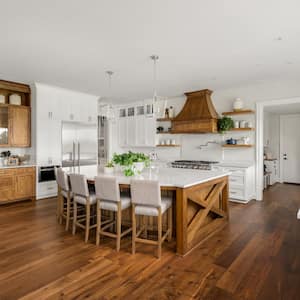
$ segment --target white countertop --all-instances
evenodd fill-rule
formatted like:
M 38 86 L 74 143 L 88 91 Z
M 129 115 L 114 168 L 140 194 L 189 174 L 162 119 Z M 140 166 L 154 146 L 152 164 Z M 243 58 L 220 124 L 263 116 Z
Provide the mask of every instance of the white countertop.
M 218 171 L 196 170 L 185 169 L 167 168 L 159 168 L 158 171 L 151 170 L 150 174 L 150 169 L 146 169 L 139 175 L 134 176 L 130 177 L 126 177 L 122 172 L 116 172 L 112 175 L 116 176 L 120 184 L 130 184 L 130 180 L 134 178 L 139 179 L 147 179 L 158 180 L 161 186 L 175 187 L 184 188 L 203 183 L 212 180 L 225 176 L 230 175 L 230 172 Z M 95 166 L 87 166 L 71 168 L 62 168 L 68 173 L 78 173 L 82 174 L 86 176 L 88 180 L 93 180 L 97 175 L 101 175 L 112 176 L 103 173 L 103 168 L 93 165 Z
M 30 167 L 34 167 L 37 165 L 34 163 L 23 163 L 25 164 L 17 165 L 8 165 L 0 166 L 0 169 L 4 169 L 17 168 L 23 168 Z
M 222 161 L 214 165 L 217 165 L 215 166 L 229 167 L 246 168 L 247 168 L 255 165 L 254 161 Z

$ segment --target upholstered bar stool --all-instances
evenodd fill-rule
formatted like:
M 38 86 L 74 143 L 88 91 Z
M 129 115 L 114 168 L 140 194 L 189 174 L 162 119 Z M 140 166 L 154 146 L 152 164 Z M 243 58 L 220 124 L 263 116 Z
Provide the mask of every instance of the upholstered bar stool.
M 71 192 L 67 174 L 60 168 L 59 167 L 56 171 L 56 178 L 58 186 L 58 212 L 60 223 L 62 222 L 62 219 L 66 219 L 66 223 L 65 230 L 68 231 L 71 218 L 71 206 L 73 203 L 73 196 Z M 65 203 L 65 199 L 66 201 L 66 206 Z
M 87 178 L 83 175 L 77 174 L 70 174 L 70 179 L 74 202 L 74 211 L 73 228 L 72 232 L 74 236 L 76 232 L 76 227 L 84 228 L 85 232 L 85 242 L 87 242 L 89 238 L 89 233 L 91 229 L 95 228 L 97 224 L 92 225 L 90 224 L 91 214 L 91 207 L 96 204 L 96 195 L 90 192 L 88 188 Z M 78 206 L 85 206 L 85 213 L 81 215 L 78 214 Z
M 121 238 L 130 232 L 131 232 L 132 228 L 130 228 L 122 232 L 122 211 L 131 207 L 131 201 L 130 197 L 122 196 L 120 194 L 120 190 L 118 182 L 116 178 L 111 176 L 99 176 L 95 178 L 95 186 L 97 202 L 97 226 L 96 241 L 96 245 L 99 245 L 100 241 L 101 235 L 116 238 L 116 250 L 119 251 L 120 249 Z M 116 220 L 110 220 L 102 221 L 101 210 L 106 210 L 116 212 Z M 116 225 L 116 233 L 106 231 L 106 229 L 111 228 L 113 224 Z
M 169 242 L 172 238 L 172 199 L 163 197 L 161 197 L 161 193 L 160 186 L 158 181 L 150 180 L 132 180 L 131 183 L 132 214 L 132 252 L 134 255 L 136 248 L 136 242 L 147 244 L 158 245 L 158 258 L 162 257 L 161 256 L 161 250 L 163 241 L 168 238 Z M 140 215 L 148 217 L 157 217 L 158 231 L 158 237 L 157 241 L 150 240 L 145 238 L 140 238 L 141 233 L 145 231 L 147 238 L 147 226 L 142 226 L 140 230 L 137 233 L 136 224 L 136 215 Z M 164 235 L 162 231 L 162 218 L 163 214 L 168 211 L 168 228 Z

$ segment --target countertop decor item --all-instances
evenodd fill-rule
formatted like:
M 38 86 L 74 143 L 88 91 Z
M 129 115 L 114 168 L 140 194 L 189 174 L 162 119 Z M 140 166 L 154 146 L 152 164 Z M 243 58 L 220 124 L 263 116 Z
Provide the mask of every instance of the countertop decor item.
M 106 165 L 104 167 L 104 173 L 107 174 L 113 174 L 114 172 L 114 165 L 112 161 L 108 161 Z
M 150 160 L 149 156 L 148 156 L 143 153 L 137 153 L 130 151 L 129 152 L 121 154 L 116 154 L 116 152 L 113 156 L 112 162 L 123 167 L 123 171 L 125 176 L 132 176 L 141 172 L 145 166 L 149 166 Z
M 21 105 L 21 96 L 18 94 L 12 94 L 10 95 L 9 96 L 9 104 L 16 105 Z
M 230 130 L 230 129 L 234 128 L 234 122 L 232 118 L 225 116 L 220 119 L 218 119 L 218 129 L 219 133 L 225 133 L 225 132 Z
M 231 138 L 227 140 L 226 139 L 226 144 L 229 145 L 236 145 L 237 144 L 237 140 L 232 138 Z
M 238 111 L 242 110 L 244 105 L 243 106 L 243 102 L 240 98 L 236 98 L 233 104 L 233 109 L 234 111 Z

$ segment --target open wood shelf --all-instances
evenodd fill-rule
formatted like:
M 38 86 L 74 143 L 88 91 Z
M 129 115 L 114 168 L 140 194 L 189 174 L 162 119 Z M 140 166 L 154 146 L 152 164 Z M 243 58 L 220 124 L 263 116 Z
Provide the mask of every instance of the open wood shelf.
M 238 144 L 233 145 L 229 144 L 223 144 L 222 147 L 227 148 L 250 148 L 254 146 L 251 144 L 242 144 L 238 145 Z
M 255 129 L 253 128 L 233 128 L 228 131 L 252 131 Z
M 171 121 L 175 118 L 157 118 L 156 121 L 161 122 L 166 122 Z
M 249 114 L 253 114 L 256 112 L 252 110 L 241 110 L 239 111 L 233 111 L 227 112 L 223 112 L 222 115 L 238 115 Z
M 158 147 L 180 147 L 182 146 L 178 144 L 172 145 L 174 144 L 166 145 L 162 145 L 159 144 L 155 146 Z

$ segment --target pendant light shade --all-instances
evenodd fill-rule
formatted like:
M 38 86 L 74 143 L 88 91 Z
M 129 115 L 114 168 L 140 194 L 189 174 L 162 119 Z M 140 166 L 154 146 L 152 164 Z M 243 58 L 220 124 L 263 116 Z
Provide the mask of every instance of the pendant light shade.
M 105 117 L 109 120 L 114 120 L 115 118 L 115 113 L 114 108 L 112 104 L 112 94 L 111 90 L 112 90 L 111 86 L 112 76 L 114 73 L 113 71 L 106 71 L 106 73 L 108 77 L 109 92 L 109 96 L 104 98 L 104 99 L 101 100 L 106 102 L 102 104 L 104 105 L 100 105 L 100 115 Z
M 153 62 L 153 104 L 152 102 L 153 108 L 153 112 L 154 116 L 159 117 L 160 110 L 159 108 L 157 92 L 157 62 L 159 58 L 159 56 L 157 55 L 151 55 L 150 58 Z

